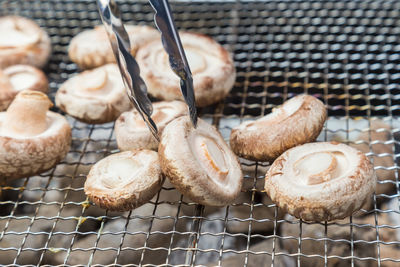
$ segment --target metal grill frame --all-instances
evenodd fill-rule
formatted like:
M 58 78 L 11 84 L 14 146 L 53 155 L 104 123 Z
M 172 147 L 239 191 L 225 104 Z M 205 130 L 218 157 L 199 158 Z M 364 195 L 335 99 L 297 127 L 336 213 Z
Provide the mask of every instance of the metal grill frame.
M 174 192 L 174 188 L 165 185 L 151 204 L 153 212 L 144 216 L 133 212 L 117 214 L 106 211 L 96 217 L 90 212 L 93 207 L 87 201 L 82 186 L 85 176 L 82 171 L 106 155 L 118 151 L 113 133 L 113 124 L 87 125 L 68 117 L 73 129 L 73 146 L 67 157 L 55 168 L 38 176 L 21 179 L 17 182 L 3 181 L 2 195 L 12 195 L 11 199 L 2 198 L 0 202 L 0 223 L 0 253 L 14 253 L 15 257 L 7 266 L 19 265 L 25 253 L 40 253 L 38 261 L 27 264 L 34 266 L 47 264 L 46 257 L 65 253 L 64 261 L 59 265 L 67 265 L 77 252 L 90 254 L 89 260 L 81 265 L 92 264 L 98 253 L 115 252 L 114 260 L 108 265 L 125 266 L 117 263 L 123 252 L 139 252 L 139 261 L 129 266 L 156 266 L 144 260 L 148 252 L 166 252 L 164 266 L 191 266 L 213 262 L 220 265 L 231 255 L 244 255 L 244 266 L 250 266 L 254 257 L 268 257 L 274 267 L 283 263 L 278 259 L 287 258 L 299 267 L 306 258 L 321 259 L 326 267 L 331 259 L 343 264 L 349 260 L 352 266 L 368 261 L 373 265 L 400 264 L 400 258 L 382 258 L 380 252 L 382 245 L 397 246 L 400 255 L 400 241 L 398 237 L 389 242 L 381 240 L 380 230 L 391 229 L 400 230 L 400 222 L 396 225 L 381 224 L 378 219 L 381 214 L 399 214 L 400 194 L 398 171 L 393 180 L 378 181 L 382 184 L 394 184 L 396 193 L 374 195 L 374 208 L 360 213 L 374 215 L 374 224 L 359 224 L 351 217 L 344 223 L 321 223 L 325 233 L 322 238 L 303 237 L 303 230 L 311 224 L 292 218 L 278 218 L 278 208 L 273 204 L 265 204 L 257 201 L 261 189 L 256 185 L 263 179 L 266 163 L 242 161 L 242 167 L 252 170 L 253 175 L 244 175 L 248 184 L 249 200 L 222 208 L 218 213 L 207 213 L 207 208 L 186 200 L 179 194 L 176 201 L 161 199 L 163 192 Z M 395 146 L 400 144 L 396 139 L 400 124 L 396 117 L 400 114 L 400 27 L 400 1 L 274 1 L 215 1 L 172 2 L 178 28 L 209 34 L 234 54 L 237 78 L 233 91 L 222 103 L 199 110 L 200 116 L 214 124 L 228 138 L 233 125 L 268 114 L 272 109 L 294 95 L 307 92 L 321 99 L 327 106 L 329 118 L 340 122 L 341 128 L 333 127 L 329 119 L 318 140 L 328 140 L 336 133 L 344 134 L 346 140 L 351 140 L 350 136 L 362 132 L 369 132 L 369 157 L 391 157 L 394 162 L 393 166 L 374 166 L 377 170 L 399 170 Z M 70 39 L 79 32 L 100 23 L 95 1 L 82 0 L 42 1 L 14 1 L 0 0 L 0 15 L 16 14 L 32 18 L 50 33 L 53 45 L 53 54 L 45 71 L 49 78 L 52 98 L 62 82 L 79 72 L 76 65 L 70 62 L 67 55 L 67 49 Z M 144 1 L 121 1 L 120 6 L 125 21 L 152 25 L 153 14 L 150 6 Z M 390 135 L 389 140 L 371 140 L 371 122 L 381 118 L 390 126 L 390 130 L 380 129 Z M 325 252 L 320 254 L 302 252 L 303 243 L 311 241 L 321 242 Z M 351 245 L 349 255 L 329 255 L 328 246 L 342 243 Z M 372 245 L 377 256 L 356 256 L 358 244 Z M 349 229 L 350 238 L 329 238 L 330 229 L 336 227 Z M 143 244 L 136 247 L 124 247 L 124 240 L 130 236 L 145 236 Z M 149 245 L 153 236 L 169 237 L 169 247 L 155 247 Z M 264 251 L 252 251 L 251 246 L 263 240 L 272 240 L 272 249 Z M 118 247 L 102 247 L 100 242 L 108 236 L 119 236 L 120 242 Z M 375 154 L 372 147 L 376 144 L 394 145 L 392 153 Z M 129 231 L 129 225 L 133 220 L 149 222 L 147 230 Z M 230 223 L 248 223 L 247 232 L 233 233 L 228 230 Z M 282 225 L 298 225 L 298 235 L 283 236 L 281 231 Z M 22 238 L 20 246 L 5 246 L 1 243 L 7 235 Z M 391 199 L 397 201 L 397 210 L 382 208 L 377 199 Z M 373 240 L 354 239 L 355 232 L 365 229 L 376 236 Z M 168 231 L 152 230 L 153 225 L 164 220 L 174 221 Z M 278 245 L 292 239 L 298 243 L 296 252 L 290 253 Z M 109 223 L 125 219 L 125 226 L 116 231 L 103 231 Z M 274 216 L 256 219 L 254 213 L 259 208 L 270 209 Z M 248 208 L 248 218 L 232 217 L 232 211 L 240 207 Z M 96 237 L 93 246 L 86 248 L 75 246 L 86 237 Z M 254 225 L 272 223 L 272 230 L 268 232 L 255 232 Z M 44 245 L 37 248 L 29 246 L 29 238 L 45 238 Z M 176 207 L 176 214 L 162 215 L 156 213 L 165 206 Z M 58 226 L 72 221 L 76 226 L 72 231 L 59 231 Z M 13 225 L 24 220 L 28 221 L 26 230 L 18 231 L 12 230 Z M 70 242 L 64 246 L 53 242 L 59 237 L 69 237 Z M 51 224 L 45 232 L 34 227 L 41 222 Z M 41 210 L 55 206 L 56 214 L 42 214 Z M 98 224 L 86 232 L 80 228 L 86 223 Z M 61 200 L 47 201 L 50 194 L 61 194 Z M 360 120 L 366 123 L 366 127 L 354 127 L 352 123 Z M 204 248 L 210 243 L 206 240 L 216 240 L 217 248 Z M 187 231 L 176 230 L 181 222 L 187 225 Z M 191 209 L 192 215 L 182 213 L 182 209 Z M 64 215 L 71 208 L 80 212 Z M 214 232 L 213 224 L 219 230 Z M 240 246 L 232 247 L 238 241 Z

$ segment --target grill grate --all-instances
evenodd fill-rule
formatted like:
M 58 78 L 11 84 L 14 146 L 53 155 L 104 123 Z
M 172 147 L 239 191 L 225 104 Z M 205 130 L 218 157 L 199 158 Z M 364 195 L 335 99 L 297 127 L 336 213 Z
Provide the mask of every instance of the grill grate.
M 0 265 L 107 265 L 154 266 L 159 263 L 166 266 L 211 265 L 253 266 L 269 265 L 276 266 L 400 266 L 400 196 L 397 159 L 400 105 L 400 10 L 400 1 L 274 1 L 175 2 L 172 6 L 178 28 L 208 34 L 227 47 L 234 55 L 237 72 L 235 87 L 224 102 L 200 110 L 200 115 L 217 126 L 227 140 L 232 127 L 247 119 L 261 116 L 294 95 L 306 92 L 319 98 L 327 105 L 329 118 L 318 140 L 341 139 L 351 144 L 355 143 L 364 145 L 368 156 L 373 160 L 380 179 L 377 186 L 383 190 L 375 194 L 369 206 L 361 210 L 362 217 L 356 216 L 338 222 L 311 224 L 281 214 L 275 205 L 269 202 L 262 191 L 263 178 L 267 164 L 247 161 L 242 162 L 245 178 L 244 192 L 235 204 L 220 209 L 199 206 L 186 199 L 167 183 L 149 204 L 128 213 L 117 213 L 102 210 L 89 204 L 83 192 L 85 175 L 92 164 L 107 155 L 117 151 L 112 124 L 91 126 L 68 118 L 73 128 L 72 148 L 67 157 L 53 169 L 40 175 L 15 181 L 3 181 L 0 205 Z M 14 1 L 0 0 L 0 15 L 17 14 L 35 19 L 52 37 L 53 55 L 46 69 L 50 82 L 52 99 L 60 84 L 78 72 L 77 66 L 69 61 L 66 52 L 71 36 L 100 23 L 95 2 L 83 0 L 39 1 Z M 120 5 L 125 21 L 152 25 L 153 13 L 150 6 L 142 1 L 122 1 Z M 373 126 L 379 121 L 384 121 L 389 128 Z

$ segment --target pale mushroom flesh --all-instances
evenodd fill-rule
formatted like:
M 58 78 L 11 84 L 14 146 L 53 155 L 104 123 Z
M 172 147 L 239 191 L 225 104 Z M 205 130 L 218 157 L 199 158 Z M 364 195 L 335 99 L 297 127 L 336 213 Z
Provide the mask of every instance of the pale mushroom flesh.
M 34 67 L 27 65 L 14 65 L 1 70 L 0 71 L 0 111 L 5 110 L 20 91 L 27 90 L 42 91 L 40 92 L 46 93 L 48 89 L 48 82 L 46 77 L 44 73 L 40 70 Z
M 192 200 L 205 205 L 216 206 L 222 206 L 230 204 L 237 197 L 240 192 L 243 177 L 239 163 L 235 155 L 229 148 L 217 130 L 212 126 L 200 119 L 196 129 L 193 127 L 188 116 L 182 116 L 169 123 L 164 130 L 161 139 L 159 150 L 161 165 L 163 172 L 175 187 L 183 194 Z
M 136 208 L 149 201 L 161 188 L 164 179 L 162 175 L 157 153 L 149 150 L 132 150 L 114 154 L 103 159 L 96 163 L 91 169 L 85 183 L 85 192 L 92 201 L 101 207 L 111 210 L 124 211 Z
M 269 114 L 255 121 L 247 121 L 232 129 L 230 140 L 230 144 L 233 151 L 239 156 L 250 160 L 271 162 L 285 151 L 295 146 L 315 141 L 322 129 L 327 116 L 326 108 L 322 102 L 316 98 L 310 95 L 298 95 L 285 102 L 283 105 L 275 109 Z
M 322 142 L 320 143 L 311 143 L 295 147 L 282 154 L 272 165 L 266 175 L 265 188 L 267 193 L 278 206 L 288 211 L 289 214 L 308 221 L 316 221 L 341 219 L 350 215 L 357 210 L 371 197 L 376 185 L 376 177 L 372 165 L 367 157 L 359 151 L 344 144 Z
M 104 123 L 116 120 L 121 113 L 131 108 L 131 103 L 128 97 L 117 65 L 113 64 L 109 64 L 92 70 L 86 71 L 71 78 L 64 83 L 57 92 L 56 97 L 56 105 L 61 109 L 78 120 L 89 123 Z
M 115 123 L 115 133 L 118 146 L 122 151 L 133 149 L 145 149 L 158 150 L 158 142 L 148 128 L 143 119 L 136 109 L 132 109 L 132 110 L 122 113 Z M 153 112 L 151 117 L 156 124 L 160 135 L 161 134 L 165 126 L 174 119 L 187 113 L 187 105 L 181 101 L 162 101 L 153 103 Z
M 67 121 L 62 115 L 47 110 L 53 105 L 46 95 L 37 91 L 26 90 L 19 93 L 6 112 L 0 112 L 0 151 L 0 174 L 5 177 L 12 178 L 18 178 L 36 174 L 51 168 L 61 160 L 65 156 L 69 149 L 71 140 L 71 129 Z

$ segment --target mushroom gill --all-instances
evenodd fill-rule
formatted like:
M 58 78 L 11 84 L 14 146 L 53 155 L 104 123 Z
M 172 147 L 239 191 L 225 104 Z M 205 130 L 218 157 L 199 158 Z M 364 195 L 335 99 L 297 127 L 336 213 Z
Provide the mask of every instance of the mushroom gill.
M 298 95 L 285 102 L 282 106 L 276 108 L 269 114 L 255 121 L 247 121 L 232 129 L 230 140 L 230 144 L 233 151 L 239 156 L 250 160 L 263 161 L 272 161 L 285 151 L 295 146 L 314 141 L 318 136 L 322 129 L 327 116 L 327 112 L 323 103 L 315 97 L 308 95 Z
M 84 188 L 85 192 L 89 199 L 101 207 L 111 210 L 126 211 L 136 208 L 150 200 L 160 189 L 164 180 L 161 170 L 157 153 L 149 150 L 133 150 L 117 153 L 109 156 L 96 163 L 91 169 L 87 177 Z
M 0 36 L 0 49 L 6 49 L 24 46 L 30 46 L 35 44 L 40 41 L 40 36 L 39 32 L 31 32 L 24 27 L 24 25 L 19 25 L 21 24 L 17 17 L 12 17 L 8 20 L 4 20 L 0 25 L 0 29 L 2 33 Z
M 141 115 L 137 112 L 136 108 L 132 110 L 122 113 L 116 121 L 115 126 L 115 133 L 118 146 L 120 150 L 124 151 L 134 149 L 145 149 L 158 150 L 158 142 L 145 124 Z M 156 124 L 160 134 L 161 134 L 165 126 L 174 119 L 187 113 L 187 107 L 185 103 L 181 101 L 162 101 L 153 103 L 153 110 L 152 119 Z
M 265 185 L 266 192 L 276 204 L 295 217 L 310 221 L 318 221 L 340 219 L 347 217 L 360 208 L 372 195 L 375 189 L 376 177 L 372 165 L 367 157 L 359 151 L 347 145 L 334 142 L 321 142 L 301 145 L 288 150 L 276 159 L 266 174 Z
M 15 135 L 20 136 L 35 136 L 45 131 L 48 127 L 48 122 L 46 118 L 46 114 L 50 107 L 52 107 L 52 103 L 47 96 L 41 92 L 26 90 L 19 93 L 6 112 L 6 114 L 2 128 L 3 134 L 11 136 Z
M 183 194 L 192 200 L 204 205 L 217 206 L 222 206 L 227 205 L 233 202 L 240 192 L 243 177 L 239 162 L 234 154 L 229 148 L 220 134 L 213 126 L 200 119 L 196 128 L 194 128 L 188 116 L 181 116 L 168 124 L 165 128 L 161 136 L 161 141 L 159 147 L 159 153 L 162 171 L 174 186 Z

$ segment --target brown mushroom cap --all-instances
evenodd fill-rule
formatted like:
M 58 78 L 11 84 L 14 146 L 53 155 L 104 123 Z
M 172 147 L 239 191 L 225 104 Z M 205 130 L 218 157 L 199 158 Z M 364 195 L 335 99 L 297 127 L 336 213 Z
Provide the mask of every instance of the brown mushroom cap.
M 200 119 L 199 118 L 197 128 L 193 128 L 192 124 L 188 116 L 182 116 L 172 121 L 165 127 L 161 136 L 161 141 L 159 147 L 159 154 L 162 171 L 175 187 L 183 194 L 194 201 L 204 205 L 217 206 L 224 206 L 233 202 L 240 192 L 242 185 L 243 175 L 238 161 L 235 155 L 229 148 L 215 127 Z
M 122 113 L 115 123 L 115 132 L 118 148 L 122 151 L 137 149 L 145 149 L 158 150 L 158 142 L 152 134 L 136 109 L 132 109 L 132 110 Z M 174 119 L 187 113 L 187 108 L 186 104 L 180 101 L 172 101 L 170 102 L 164 101 L 153 103 L 153 110 L 152 119 L 156 124 L 160 135 L 165 126 Z
M 70 59 L 78 65 L 82 69 L 86 69 L 98 67 L 110 63 L 117 63 L 112 50 L 109 39 L 105 30 L 104 26 L 100 25 L 95 27 L 94 29 L 84 31 L 72 38 L 68 51 Z M 147 26 L 142 26 L 126 25 L 125 28 L 130 38 L 132 55 L 135 55 L 138 48 L 150 41 L 161 37 L 158 31 L 151 27 Z
M 369 160 L 363 153 L 347 145 L 334 142 L 322 142 L 318 143 L 310 143 L 295 147 L 287 151 L 277 158 L 268 171 L 265 180 L 265 190 L 273 202 L 293 216 L 308 221 L 327 221 L 344 218 L 351 215 L 354 211 L 359 210 L 362 206 L 373 194 L 376 184 L 376 176 Z
M 131 108 L 131 103 L 128 97 L 118 68 L 116 64 L 110 64 L 91 70 L 85 71 L 71 78 L 64 83 L 57 92 L 55 99 L 58 107 L 62 110 L 78 120 L 88 123 L 104 123 L 116 120 L 121 113 Z
M 48 34 L 43 30 L 32 20 L 17 16 L 4 16 L 0 18 L 0 69 L 17 64 L 26 64 L 35 66 L 41 68 L 47 63 L 51 50 L 51 43 Z
M 44 73 L 40 70 L 34 67 L 27 65 L 15 65 L 4 69 L 5 70 L 0 70 L 0 111 L 7 109 L 7 108 L 15 97 L 20 91 L 27 90 L 40 91 L 47 94 L 48 86 L 48 82 L 46 77 Z
M 8 178 L 18 178 L 25 177 L 40 173 L 53 167 L 63 158 L 69 150 L 71 139 L 71 129 L 65 118 L 61 115 L 47 110 L 52 104 L 45 94 L 37 91 L 32 91 L 26 90 L 19 93 L 6 112 L 0 112 L 0 176 Z
M 84 188 L 85 192 L 89 199 L 101 207 L 106 209 L 118 211 L 127 211 L 138 207 L 149 201 L 161 188 L 164 179 L 162 175 L 157 152 L 147 150 L 134 150 L 132 151 L 127 151 L 114 154 L 103 159 L 96 163 L 91 169 L 87 177 Z
M 234 64 L 232 59 L 227 50 L 209 37 L 204 35 L 192 33 L 182 32 L 180 35 L 193 76 L 194 89 L 196 97 L 196 105 L 202 107 L 218 102 L 226 96 L 233 87 L 236 76 Z M 164 49 L 160 40 L 154 40 L 138 50 L 136 57 L 141 69 L 141 75 L 145 81 L 148 88 L 148 92 L 155 97 L 164 100 L 183 100 L 180 88 L 180 84 L 178 76 L 171 70 L 168 57 Z
M 308 95 L 299 95 L 287 101 L 281 106 L 273 110 L 273 112 L 257 120 L 245 122 L 231 130 L 230 145 L 233 151 L 239 156 L 248 159 L 258 161 L 271 161 L 275 159 L 286 150 L 295 146 L 314 141 L 318 136 L 322 129 L 327 116 L 327 112 L 323 103 L 315 97 Z

